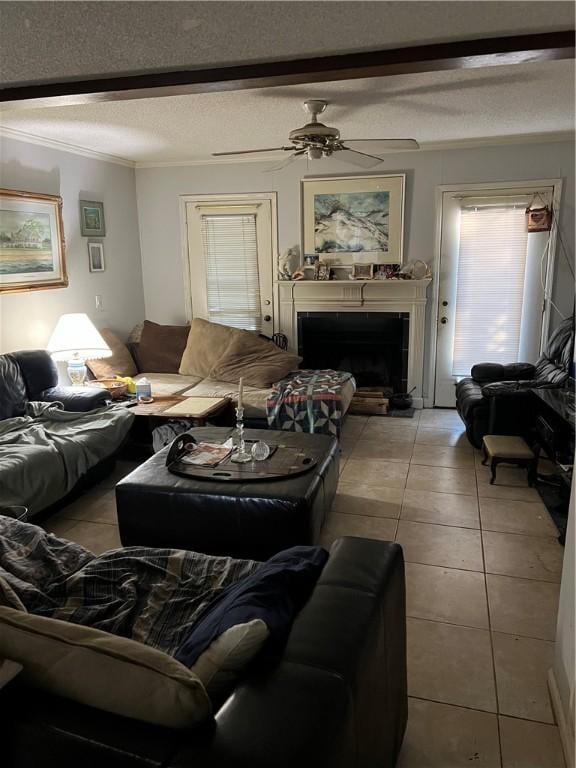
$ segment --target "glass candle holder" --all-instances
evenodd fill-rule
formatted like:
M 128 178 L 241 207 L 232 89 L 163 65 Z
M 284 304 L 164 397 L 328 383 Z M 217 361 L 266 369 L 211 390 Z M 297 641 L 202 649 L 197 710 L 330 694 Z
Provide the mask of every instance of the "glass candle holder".
M 246 450 L 246 445 L 244 437 L 244 424 L 243 422 L 244 408 L 236 408 L 236 431 L 238 438 L 238 442 L 235 450 L 232 455 L 230 460 L 235 463 L 245 463 L 251 461 L 252 457 L 251 453 Z

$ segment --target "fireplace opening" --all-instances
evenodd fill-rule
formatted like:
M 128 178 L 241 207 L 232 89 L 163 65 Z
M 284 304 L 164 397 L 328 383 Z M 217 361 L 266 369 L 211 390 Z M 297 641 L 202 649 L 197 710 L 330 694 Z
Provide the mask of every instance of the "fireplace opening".
M 298 340 L 299 354 L 303 357 L 302 367 L 319 369 L 326 368 L 352 372 L 359 387 L 385 386 L 392 388 L 395 393 L 407 391 L 409 313 L 375 312 L 300 312 L 298 316 Z

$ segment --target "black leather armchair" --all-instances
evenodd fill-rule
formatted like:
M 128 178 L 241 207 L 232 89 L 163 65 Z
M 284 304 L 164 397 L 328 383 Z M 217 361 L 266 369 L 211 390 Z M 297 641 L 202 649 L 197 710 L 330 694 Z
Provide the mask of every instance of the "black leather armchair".
M 513 363 L 505 365 L 492 363 L 481 363 L 473 366 L 470 377 L 462 379 L 456 386 L 456 407 L 465 425 L 469 440 L 476 448 L 480 448 L 484 434 L 526 435 L 530 424 L 531 401 L 529 390 L 537 388 L 557 388 L 566 384 L 574 351 L 574 317 L 562 322 L 550 338 L 544 352 L 535 365 L 527 363 Z
M 406 646 L 404 565 L 401 547 L 395 543 L 346 537 L 336 542 L 311 598 L 296 619 L 282 657 L 256 667 L 214 713 L 214 720 L 204 727 L 185 731 L 172 731 L 92 709 L 18 684 L 18 677 L 0 693 L 0 717 L 4 727 L 2 754 L 10 768 L 31 768 L 39 766 L 98 768 L 290 768 L 312 765 L 318 768 L 393 768 L 401 746 L 407 719 Z
M 0 355 L 0 419 L 23 415 L 27 401 L 61 402 L 67 411 L 88 411 L 105 405 L 107 400 L 107 391 L 89 387 L 59 387 L 57 369 L 49 353 L 44 350 L 26 350 Z

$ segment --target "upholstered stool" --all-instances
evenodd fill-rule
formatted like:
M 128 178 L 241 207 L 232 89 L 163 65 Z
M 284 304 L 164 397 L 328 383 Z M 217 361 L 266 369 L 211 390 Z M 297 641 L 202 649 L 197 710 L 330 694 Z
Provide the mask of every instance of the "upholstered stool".
M 491 478 L 489 484 L 493 484 L 496 478 L 496 468 L 498 464 L 503 463 L 514 464 L 528 469 L 528 486 L 533 486 L 536 480 L 538 456 L 528 445 L 523 438 L 517 436 L 485 435 L 482 442 L 483 459 L 482 464 L 486 465 L 490 459 Z

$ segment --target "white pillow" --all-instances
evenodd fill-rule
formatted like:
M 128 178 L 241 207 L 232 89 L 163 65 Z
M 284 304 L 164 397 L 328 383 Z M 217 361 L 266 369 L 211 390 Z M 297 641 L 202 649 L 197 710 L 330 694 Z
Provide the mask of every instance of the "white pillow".
M 248 622 L 231 627 L 214 640 L 206 650 L 199 657 L 191 670 L 203 683 L 211 697 L 215 697 L 224 693 L 233 687 L 245 666 L 260 652 L 269 635 L 269 631 L 265 622 L 260 619 L 255 619 Z
M 187 728 L 211 716 L 211 703 L 200 679 L 190 670 L 167 654 L 138 642 L 99 630 L 55 619 L 38 616 L 0 605 L 0 656 L 19 662 L 24 667 L 21 676 L 23 680 L 50 692 L 102 710 L 151 723 L 176 728 Z

